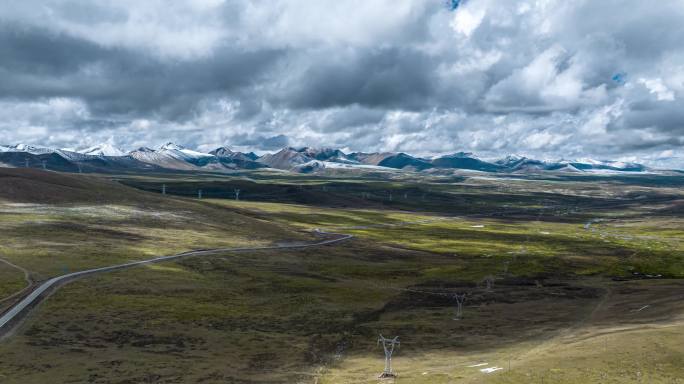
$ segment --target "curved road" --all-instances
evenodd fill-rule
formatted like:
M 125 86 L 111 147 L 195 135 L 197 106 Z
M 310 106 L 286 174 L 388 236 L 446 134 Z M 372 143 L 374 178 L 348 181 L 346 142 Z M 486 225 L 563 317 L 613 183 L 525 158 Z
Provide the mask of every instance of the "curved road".
M 49 279 L 40 285 L 28 295 L 0 316 L 0 340 L 17 324 L 13 320 L 17 320 L 34 306 L 47 298 L 46 291 L 52 288 L 57 288 L 60 283 L 66 283 L 72 280 L 88 275 L 118 270 L 145 264 L 151 264 L 191 256 L 198 256 L 229 252 L 246 251 L 291 249 L 315 247 L 339 242 L 353 238 L 353 235 L 328 232 L 317 228 L 314 233 L 337 236 L 336 238 L 308 244 L 300 244 L 258 247 L 234 248 L 225 248 L 191 251 L 174 255 L 158 257 L 151 259 L 105 267 L 98 268 L 71 273 Z M 389 226 L 398 226 L 428 223 L 441 220 L 465 217 L 490 216 L 491 215 L 474 214 L 457 217 L 428 219 L 423 220 L 411 221 L 340 227 L 336 229 L 364 229 Z
M 13 306 L 0 317 L 0 337 L 10 331 L 14 324 L 13 320 L 17 320 L 34 306 L 42 301 L 48 296 L 43 294 L 50 289 L 55 288 L 61 283 L 65 283 L 84 276 L 118 270 L 141 265 L 162 262 L 187 257 L 209 255 L 219 253 L 243 251 L 273 250 L 286 249 L 308 248 L 331 244 L 347 240 L 353 238 L 353 235 L 324 232 L 318 229 L 313 232 L 320 234 L 338 236 L 334 238 L 314 243 L 273 246 L 237 248 L 225 248 L 191 251 L 168 256 L 163 256 L 145 260 L 111 266 L 92 269 L 71 273 L 52 278 L 42 283 L 28 295 Z

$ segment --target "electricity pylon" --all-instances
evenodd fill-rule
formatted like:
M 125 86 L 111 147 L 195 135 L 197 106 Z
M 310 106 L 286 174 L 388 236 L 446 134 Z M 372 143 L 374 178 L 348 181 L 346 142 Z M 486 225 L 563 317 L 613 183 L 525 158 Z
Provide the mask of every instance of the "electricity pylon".
M 453 297 L 456 300 L 457 304 L 456 313 L 454 319 L 455 320 L 461 320 L 462 318 L 462 311 L 463 305 L 466 299 L 466 293 L 462 293 L 464 294 L 454 294 Z
M 493 285 L 495 280 L 494 276 L 490 275 L 489 275 L 485 277 L 484 277 L 482 281 L 486 291 L 491 291 Z
M 383 337 L 380 333 L 378 340 L 378 344 L 382 343 L 383 348 L 385 353 L 385 367 L 383 372 L 379 376 L 379 378 L 393 378 L 397 376 L 392 370 L 391 363 L 392 355 L 394 351 L 395 347 L 400 345 L 400 343 L 397 336 L 391 339 Z
M 236 188 L 234 192 L 235 192 L 235 199 L 236 201 L 239 200 L 240 191 L 241 190 Z

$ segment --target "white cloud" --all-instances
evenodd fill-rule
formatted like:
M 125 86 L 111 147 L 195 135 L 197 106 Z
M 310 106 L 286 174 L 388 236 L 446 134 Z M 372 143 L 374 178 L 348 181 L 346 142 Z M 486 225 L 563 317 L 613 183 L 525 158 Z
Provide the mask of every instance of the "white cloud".
M 206 56 L 212 53 L 227 35 L 219 11 L 224 2 L 217 0 L 182 0 L 170 2 L 159 0 L 150 0 L 84 1 L 74 0 L 70 1 L 48 0 L 35 4 L 29 1 L 14 4 L 12 9 L 0 11 L 0 20 L 22 19 L 37 27 L 48 28 L 56 33 L 64 34 L 105 46 L 112 47 L 130 48 L 174 59 L 189 59 Z
M 486 8 L 476 2 L 467 2 L 454 11 L 454 16 L 450 25 L 455 31 L 469 37 L 480 25 L 486 14 Z
M 670 90 L 667 86 L 665 86 L 661 78 L 651 78 L 653 79 L 640 78 L 639 83 L 643 84 L 647 88 L 651 94 L 655 94 L 659 101 L 674 101 L 675 97 L 674 92 Z

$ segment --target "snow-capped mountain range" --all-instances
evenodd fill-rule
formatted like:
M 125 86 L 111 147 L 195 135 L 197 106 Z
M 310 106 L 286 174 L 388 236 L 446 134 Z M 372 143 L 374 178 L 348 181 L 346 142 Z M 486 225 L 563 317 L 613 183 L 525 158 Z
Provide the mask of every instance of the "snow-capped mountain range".
M 335 148 L 287 147 L 277 152 L 261 156 L 251 153 L 236 152 L 226 147 L 220 147 L 208 153 L 197 151 L 169 142 L 156 149 L 143 147 L 127 152 L 109 144 L 102 144 L 77 151 L 22 144 L 0 146 L 0 165 L 19 167 L 23 166 L 38 167 L 61 171 L 96 172 L 115 172 L 145 170 L 163 171 L 168 170 L 221 172 L 244 169 L 270 168 L 304 173 L 321 172 L 328 170 L 343 170 L 405 171 L 441 173 L 457 170 L 504 173 L 564 172 L 580 173 L 633 173 L 654 171 L 641 164 L 604 160 L 585 159 L 548 161 L 533 159 L 517 155 L 510 155 L 500 159 L 484 160 L 471 153 L 463 152 L 429 158 L 412 156 L 402 152 L 368 153 L 361 152 L 347 153 Z

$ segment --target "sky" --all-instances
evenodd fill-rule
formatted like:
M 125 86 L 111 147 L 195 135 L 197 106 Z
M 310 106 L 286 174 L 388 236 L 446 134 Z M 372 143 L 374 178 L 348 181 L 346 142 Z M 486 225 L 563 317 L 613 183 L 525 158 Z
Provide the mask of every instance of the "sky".
M 680 0 L 639 1 L 629 0 L 508 0 L 338 0 L 253 0 L 24 0 L 0 3 L 0 144 L 24 143 L 78 149 L 105 142 L 129 150 L 142 146 L 155 147 L 170 141 L 204 152 L 224 145 L 238 150 L 272 151 L 284 146 L 338 147 L 348 151 L 400 151 L 426 156 L 468 150 L 486 158 L 516 153 L 543 159 L 591 158 L 636 161 L 659 167 L 684 168 L 684 3 Z

